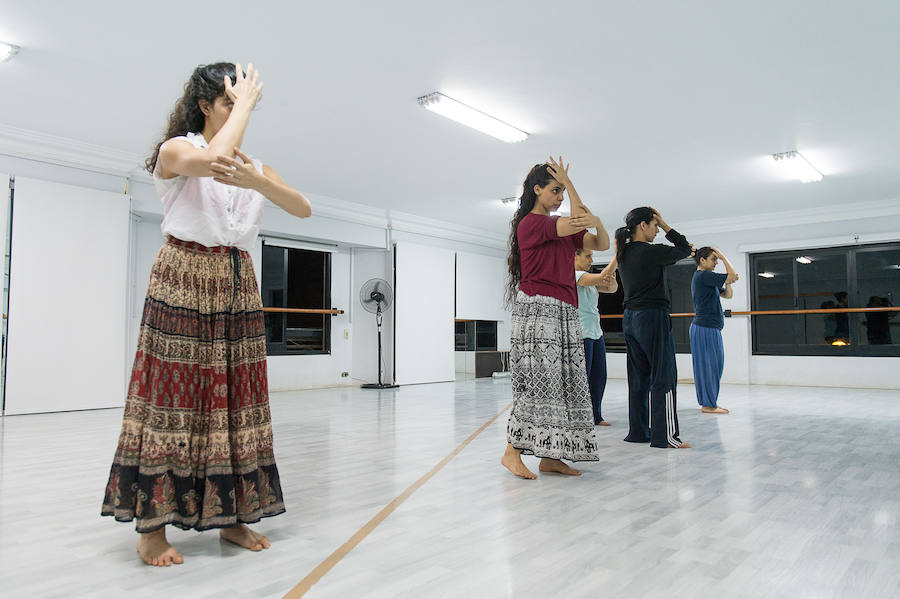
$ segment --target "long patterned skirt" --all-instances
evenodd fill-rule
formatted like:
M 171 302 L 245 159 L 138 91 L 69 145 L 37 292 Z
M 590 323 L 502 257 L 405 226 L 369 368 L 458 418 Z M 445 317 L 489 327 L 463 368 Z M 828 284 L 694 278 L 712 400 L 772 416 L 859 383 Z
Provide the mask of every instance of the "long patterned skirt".
M 538 295 L 529 296 L 520 291 L 517 295 L 512 315 L 510 365 L 514 401 L 507 428 L 507 441 L 524 454 L 575 461 L 595 461 L 599 459 L 593 421 L 591 399 L 588 387 L 581 324 L 575 307 L 558 299 Z
M 234 248 L 205 246 L 170 238 L 158 254 L 152 270 L 126 402 L 123 423 L 106 490 L 101 513 L 121 521 L 136 521 L 137 532 L 151 532 L 169 524 L 185 529 L 203 530 L 253 522 L 285 511 L 273 449 L 273 438 L 268 400 L 265 336 L 262 304 L 249 254 Z

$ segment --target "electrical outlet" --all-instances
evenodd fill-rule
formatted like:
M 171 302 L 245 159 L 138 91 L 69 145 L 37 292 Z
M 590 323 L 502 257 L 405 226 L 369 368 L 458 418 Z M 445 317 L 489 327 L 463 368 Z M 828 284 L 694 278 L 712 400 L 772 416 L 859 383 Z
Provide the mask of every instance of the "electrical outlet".
M 346 340 L 350 338 L 350 329 L 346 328 L 344 330 L 344 339 Z

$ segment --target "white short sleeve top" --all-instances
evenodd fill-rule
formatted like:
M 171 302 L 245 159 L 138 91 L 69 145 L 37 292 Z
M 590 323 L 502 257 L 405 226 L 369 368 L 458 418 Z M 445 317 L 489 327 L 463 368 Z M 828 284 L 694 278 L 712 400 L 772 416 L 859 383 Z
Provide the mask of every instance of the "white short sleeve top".
M 195 242 L 207 246 L 232 246 L 251 251 L 260 228 L 266 198 L 257 191 L 227 185 L 217 182 L 211 177 L 178 176 L 170 179 L 161 179 L 155 170 L 154 175 L 155 186 L 164 208 L 164 216 L 161 227 L 162 233 L 182 240 Z M 174 138 L 186 140 L 198 148 L 209 147 L 202 134 L 189 133 L 185 136 Z M 262 164 L 259 160 L 251 159 L 255 168 L 262 173 Z

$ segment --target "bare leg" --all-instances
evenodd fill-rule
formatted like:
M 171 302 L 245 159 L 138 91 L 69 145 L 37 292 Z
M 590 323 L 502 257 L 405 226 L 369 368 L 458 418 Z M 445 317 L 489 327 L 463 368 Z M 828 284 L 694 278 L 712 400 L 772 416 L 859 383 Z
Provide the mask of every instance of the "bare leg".
M 528 469 L 521 460 L 521 452 L 508 443 L 507 447 L 501 460 L 501 464 L 509 470 L 515 475 L 522 478 L 532 480 L 538 477 Z
M 704 413 L 719 414 L 726 414 L 731 413 L 726 409 L 721 407 L 711 408 L 713 407 L 702 406 L 700 410 Z
M 220 538 L 224 540 L 235 544 L 253 551 L 259 551 L 269 548 L 271 545 L 267 537 L 253 531 L 243 524 L 238 524 L 233 527 L 220 529 Z
M 571 476 L 580 476 L 583 472 L 572 468 L 560 460 L 548 458 L 542 458 L 539 467 L 539 472 L 553 472 Z
M 182 564 L 184 560 L 180 553 L 171 545 L 167 541 L 164 527 L 156 531 L 149 533 L 141 533 L 140 538 L 137 545 L 137 549 L 142 560 L 147 564 L 152 566 L 165 567 L 175 564 Z

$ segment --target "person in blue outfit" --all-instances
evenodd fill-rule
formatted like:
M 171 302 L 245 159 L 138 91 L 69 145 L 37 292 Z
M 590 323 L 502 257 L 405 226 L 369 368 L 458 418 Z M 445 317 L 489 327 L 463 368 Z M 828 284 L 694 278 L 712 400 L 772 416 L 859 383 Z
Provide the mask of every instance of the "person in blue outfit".
M 615 274 L 617 263 L 615 258 L 599 273 L 590 273 L 593 251 L 584 249 L 578 249 L 574 258 L 575 274 L 578 298 L 578 313 L 582 329 L 585 352 L 585 361 L 592 406 L 594 425 L 611 426 L 602 416 L 601 404 L 607 381 L 606 351 L 598 308 L 599 293 L 615 293 L 618 289 Z
M 732 284 L 738 280 L 738 275 L 731 264 L 718 249 L 710 247 L 703 247 L 695 251 L 694 258 L 698 266 L 693 276 L 691 286 L 695 316 L 690 328 L 690 339 L 696 395 L 703 413 L 728 414 L 729 410 L 717 405 L 720 383 L 724 368 L 724 349 L 721 331 L 724 326 L 724 316 L 720 298 L 730 299 L 733 295 Z M 726 273 L 713 272 L 720 260 L 725 267 Z

